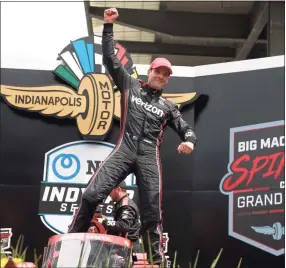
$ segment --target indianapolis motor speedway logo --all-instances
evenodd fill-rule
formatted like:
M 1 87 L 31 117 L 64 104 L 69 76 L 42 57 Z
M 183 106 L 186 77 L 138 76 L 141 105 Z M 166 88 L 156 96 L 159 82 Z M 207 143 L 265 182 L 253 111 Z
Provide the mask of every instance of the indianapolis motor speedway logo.
M 80 133 L 84 136 L 91 136 L 98 140 L 103 140 L 111 128 L 114 117 L 119 120 L 121 115 L 120 108 L 120 93 L 117 89 L 111 77 L 102 62 L 102 54 L 101 37 L 97 36 L 89 36 L 72 42 L 59 53 L 59 59 L 63 62 L 52 72 L 64 83 L 46 86 L 40 86 L 26 87 L 7 85 L 1 85 L 1 94 L 5 101 L 12 107 L 32 112 L 37 112 L 46 116 L 53 116 L 59 118 L 75 118 Z M 115 52 L 118 59 L 132 77 L 138 78 L 138 74 L 130 56 L 124 47 L 115 41 Z M 177 104 L 179 108 L 195 100 L 197 94 L 193 92 L 191 93 L 180 93 L 172 94 L 165 93 L 161 96 Z
M 284 120 L 265 123 L 234 128 L 230 129 L 229 161 L 228 172 L 223 178 L 220 185 L 220 191 L 224 194 L 229 196 L 229 235 L 253 246 L 259 248 L 276 256 L 284 254 L 285 250 L 284 239 L 285 241 L 285 145 Z

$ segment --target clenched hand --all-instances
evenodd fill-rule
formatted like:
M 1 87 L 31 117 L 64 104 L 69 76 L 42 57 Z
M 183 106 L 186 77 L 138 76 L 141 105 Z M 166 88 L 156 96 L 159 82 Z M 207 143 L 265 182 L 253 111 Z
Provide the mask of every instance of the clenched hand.
M 182 142 L 179 146 L 177 150 L 179 153 L 183 153 L 188 154 L 192 153 L 193 149 L 194 149 L 194 147 L 193 143 L 189 142 Z
M 110 9 L 106 9 L 104 12 L 104 21 L 107 23 L 114 23 L 116 19 L 117 19 L 119 15 L 117 9 L 115 8 L 108 8 Z

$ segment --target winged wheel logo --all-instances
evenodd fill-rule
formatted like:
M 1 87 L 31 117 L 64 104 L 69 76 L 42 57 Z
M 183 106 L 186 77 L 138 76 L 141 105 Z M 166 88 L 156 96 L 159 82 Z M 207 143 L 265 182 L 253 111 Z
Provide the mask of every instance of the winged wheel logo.
M 90 36 L 71 42 L 59 55 L 59 59 L 63 62 L 52 72 L 65 83 L 49 86 L 29 87 L 5 85 L 1 85 L 1 94 L 5 101 L 12 107 L 32 112 L 37 112 L 43 115 L 52 116 L 59 118 L 75 118 L 80 133 L 87 136 L 94 136 L 101 141 L 112 127 L 113 118 L 120 119 L 120 94 L 109 75 L 102 64 L 102 60 L 101 37 L 96 36 L 92 37 Z M 133 66 L 132 59 L 125 49 L 117 41 L 115 44 L 117 57 L 132 77 L 138 78 L 137 70 Z M 190 93 L 162 94 L 162 97 L 170 100 L 175 103 L 181 108 L 195 99 L 197 93 L 194 92 Z

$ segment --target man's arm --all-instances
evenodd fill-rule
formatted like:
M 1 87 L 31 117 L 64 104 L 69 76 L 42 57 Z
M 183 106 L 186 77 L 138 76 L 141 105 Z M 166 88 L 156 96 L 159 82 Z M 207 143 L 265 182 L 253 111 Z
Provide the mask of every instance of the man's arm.
M 113 30 L 113 24 L 118 16 L 118 11 L 114 8 L 109 9 L 105 10 L 104 15 L 104 21 L 105 21 L 103 30 L 102 39 L 102 43 L 103 61 L 116 86 L 118 87 L 121 92 L 129 88 L 130 88 L 132 82 L 132 78 L 127 72 L 118 59 L 115 53 L 114 43 Z
M 180 137 L 183 142 L 182 145 L 186 145 L 191 147 L 192 151 L 195 145 L 196 145 L 197 139 L 196 135 L 193 129 L 187 122 L 183 120 L 182 116 L 178 109 L 178 108 L 175 104 L 173 105 L 172 105 L 170 122 L 170 126 L 178 133 Z M 180 147 L 181 146 L 179 146 L 178 151 Z M 184 150 L 181 152 L 185 152 Z
M 135 211 L 131 208 L 127 206 L 123 206 L 125 207 L 120 208 L 120 214 L 117 221 L 109 220 L 103 220 L 102 225 L 106 228 L 111 232 L 118 233 L 124 232 L 125 233 L 130 231 L 130 229 L 134 223 L 135 218 L 136 220 L 136 215 Z

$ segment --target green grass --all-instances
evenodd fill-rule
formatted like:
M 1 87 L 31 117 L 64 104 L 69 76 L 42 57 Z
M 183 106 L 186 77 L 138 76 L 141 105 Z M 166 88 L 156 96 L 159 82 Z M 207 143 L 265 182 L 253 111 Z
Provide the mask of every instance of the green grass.
M 11 246 L 12 254 L 10 257 L 5 254 L 1 253 L 1 258 L 9 257 L 22 259 L 23 261 L 27 261 L 26 258 L 28 247 L 24 247 L 24 236 L 21 234 L 17 241 L 15 249 L 13 246 Z M 216 268 L 219 261 L 223 252 L 223 248 L 221 248 L 217 255 L 208 268 Z M 199 257 L 200 253 L 198 249 L 193 265 L 191 260 L 188 268 L 201 268 L 199 263 L 200 263 Z M 42 267 L 39 263 L 43 255 L 37 256 L 36 249 L 34 249 L 34 260 L 32 261 L 36 266 L 36 268 Z M 148 250 L 150 258 L 149 263 L 153 266 L 153 260 L 151 247 L 150 236 L 147 232 L 148 244 Z M 180 252 L 176 251 L 174 252 L 172 268 L 180 268 L 180 266 L 177 262 L 177 257 Z M 99 258 L 104 243 L 102 243 L 100 247 L 96 256 L 94 264 L 96 264 Z M 80 261 L 77 268 L 82 267 L 82 259 L 84 255 L 84 245 L 81 251 Z M 108 268 L 110 259 L 109 258 L 112 249 L 111 247 L 106 263 L 105 268 Z M 129 260 L 128 268 L 131 268 L 132 262 L 132 247 Z M 237 266 L 232 268 L 241 268 L 242 258 L 240 258 Z M 142 252 L 144 254 L 146 253 L 143 242 L 142 244 L 141 242 Z M 162 264 L 159 268 L 164 268 Z M 142 242 L 144 240 L 141 238 Z
M 217 265 L 221 256 L 223 249 L 224 248 L 221 248 L 218 254 L 211 264 L 209 268 L 215 268 Z M 200 250 L 198 250 L 196 256 L 195 261 L 193 266 L 191 262 L 189 264 L 189 268 L 201 268 L 198 265 L 199 260 L 199 256 Z M 241 266 L 242 258 L 240 258 L 238 265 L 237 264 L 236 268 L 240 268 Z
M 24 236 L 22 235 L 20 235 L 16 243 L 16 247 L 11 246 L 12 254 L 7 254 L 1 253 L 1 259 L 4 258 L 21 259 L 24 263 L 26 260 L 26 256 L 28 248 L 28 246 L 27 245 L 24 249 Z M 35 264 L 36 268 L 39 268 L 39 262 L 42 257 L 42 255 L 41 254 L 38 258 L 37 253 L 35 248 L 34 251 L 34 259 L 32 262 Z

